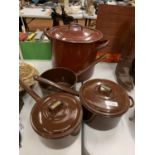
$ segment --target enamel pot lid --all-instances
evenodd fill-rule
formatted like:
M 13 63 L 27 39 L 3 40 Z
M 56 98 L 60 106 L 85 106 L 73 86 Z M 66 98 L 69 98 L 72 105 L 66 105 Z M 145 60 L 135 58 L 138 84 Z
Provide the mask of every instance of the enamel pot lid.
M 65 93 L 53 93 L 44 98 L 38 103 L 36 103 L 32 109 L 31 114 L 31 123 L 33 128 L 40 136 L 51 139 L 54 138 L 59 138 L 72 134 L 76 128 L 80 125 L 82 118 L 82 109 L 79 101 L 75 96 Z
M 80 98 L 84 107 L 93 113 L 99 115 L 103 115 L 108 117 L 119 116 L 126 112 L 131 105 L 130 106 L 130 101 L 129 97 L 123 88 L 114 82 L 108 80 L 98 79 L 92 79 L 94 80 L 90 80 L 84 83 L 80 89 Z
M 102 32 L 98 30 L 85 27 L 82 26 L 78 24 L 69 24 L 71 25 L 60 26 L 56 26 L 50 29 L 46 32 L 45 33 L 48 37 L 48 38 L 60 40 L 65 42 L 78 43 L 90 43 L 98 41 L 103 38 L 103 36 Z

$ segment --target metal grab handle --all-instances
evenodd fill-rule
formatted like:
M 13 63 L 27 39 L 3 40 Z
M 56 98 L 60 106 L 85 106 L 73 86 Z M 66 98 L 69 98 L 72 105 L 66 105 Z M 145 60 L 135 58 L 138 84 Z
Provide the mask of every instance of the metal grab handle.
M 109 87 L 103 84 L 102 83 L 99 87 L 99 91 L 105 93 L 104 95 L 108 97 L 109 97 L 112 92 L 112 89 Z
M 84 120 L 84 122 L 89 123 L 96 117 L 96 114 L 93 114 L 92 112 L 92 114 L 88 119 Z
M 48 107 L 51 112 L 55 110 L 57 108 L 63 104 L 61 101 L 55 101 L 53 104 Z
M 47 79 L 41 77 L 37 75 L 36 74 L 33 78 L 38 81 L 42 82 L 49 85 L 50 86 L 52 86 L 60 90 L 64 91 L 73 95 L 79 96 L 79 92 L 75 91 L 77 90 L 72 90 L 71 88 L 64 86 L 58 84 Z
M 97 52 L 104 48 L 109 44 L 109 40 L 103 40 L 102 42 L 101 40 L 99 44 L 96 48 L 96 50 Z
M 79 76 L 85 72 L 89 69 L 94 66 L 101 61 L 105 59 L 106 59 L 106 57 L 104 53 L 103 55 L 102 55 L 96 59 L 89 65 L 88 66 L 77 73 L 76 72 L 76 76 Z
M 130 96 L 128 96 L 130 100 L 130 108 L 133 107 L 135 103 L 133 98 Z
M 71 30 L 72 30 L 72 27 L 76 27 L 80 28 L 81 31 L 83 31 L 83 26 L 80 25 L 76 23 L 72 23 L 68 25 L 68 29 Z
M 41 99 L 40 96 L 37 95 L 30 87 L 25 84 L 25 82 L 23 82 L 19 77 L 19 83 L 22 88 L 27 91 L 27 92 L 36 102 L 40 102 Z
M 70 134 L 73 136 L 77 136 L 79 134 L 81 126 L 81 124 L 73 131 L 74 132 Z
M 102 91 L 107 92 L 111 92 L 113 90 L 111 88 L 103 84 L 101 84 L 100 87 L 100 91 L 101 91 L 104 92 Z

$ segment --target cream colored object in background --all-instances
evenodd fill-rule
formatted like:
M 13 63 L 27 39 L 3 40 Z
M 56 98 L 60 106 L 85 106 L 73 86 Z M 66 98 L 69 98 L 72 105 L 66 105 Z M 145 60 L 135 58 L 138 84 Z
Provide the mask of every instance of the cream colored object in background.
M 70 6 L 70 7 L 66 5 L 65 8 L 66 13 L 69 14 L 78 14 L 82 13 L 82 10 L 80 8 L 82 7 L 80 5 L 76 6 Z
M 26 63 L 22 62 L 20 62 L 19 65 L 19 77 L 29 86 L 31 86 L 35 84 L 36 82 L 33 78 L 34 75 L 38 75 L 39 74 L 37 70 L 32 66 Z M 23 88 L 19 86 L 19 91 L 22 91 L 23 89 Z
M 87 0 L 85 1 L 86 5 L 86 13 L 91 16 L 93 16 L 95 13 L 95 9 L 93 4 L 93 0 Z

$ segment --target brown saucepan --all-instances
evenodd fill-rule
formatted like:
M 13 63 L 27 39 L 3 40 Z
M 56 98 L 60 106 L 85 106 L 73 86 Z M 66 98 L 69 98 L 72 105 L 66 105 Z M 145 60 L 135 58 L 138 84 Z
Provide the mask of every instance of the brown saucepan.
M 51 90 L 55 89 L 59 91 L 63 91 L 71 94 L 74 95 L 78 96 L 79 94 L 80 93 L 75 90 L 69 87 L 67 86 L 69 85 L 62 85 L 62 83 L 56 83 L 47 79 L 37 75 L 36 76 L 35 74 L 34 79 L 42 83 L 43 84 L 45 84 L 49 86 L 49 88 L 52 87 L 53 89 Z M 51 94 L 53 92 L 52 90 Z
M 114 82 L 109 80 L 101 79 L 94 79 L 88 81 L 84 83 L 80 89 L 79 95 L 81 102 L 83 106 L 84 119 L 87 124 L 92 127 L 98 130 L 108 130 L 113 128 L 116 127 L 121 118 L 123 114 L 127 112 L 130 107 L 133 107 L 134 103 L 134 102 L 131 96 L 129 96 L 123 88 Z
M 40 98 L 31 88 L 27 87 L 24 82 L 20 80 L 20 85 L 35 99 L 36 103 L 33 107 L 31 111 L 31 123 L 32 127 L 37 134 L 40 135 L 41 140 L 48 146 L 52 147 L 57 149 L 66 147 L 72 144 L 76 139 L 80 130 L 81 123 L 83 114 L 82 109 L 80 102 L 77 98 L 77 97 L 67 93 L 62 92 L 58 92 L 50 94 L 44 98 Z
M 83 118 L 86 123 L 90 126 L 98 130 L 108 130 L 113 128 L 116 127 L 120 120 L 123 114 L 127 112 L 130 107 L 133 107 L 134 103 L 134 101 L 131 96 L 129 96 L 123 88 L 114 82 L 109 80 L 103 79 L 93 79 L 85 82 L 81 87 L 79 93 L 77 91 L 73 90 L 70 88 L 58 86 L 51 83 L 47 83 L 49 84 L 58 88 L 59 88 L 64 91 L 80 97 L 80 102 L 82 103 L 83 107 Z
M 93 29 L 86 27 L 84 27 L 78 24 L 70 24 L 72 25 L 57 26 L 53 27 L 45 32 L 46 36 L 51 40 L 52 46 L 52 61 L 53 67 L 63 67 L 68 68 L 72 70 L 76 73 L 90 65 L 96 58 L 97 51 L 107 46 L 108 42 L 108 41 L 103 39 L 103 34 L 99 30 Z M 77 80 L 82 82 L 90 78 L 93 73 L 94 67 L 91 67 L 82 74 L 80 76 L 79 75 Z
M 73 71 L 67 68 L 59 67 L 55 67 L 57 68 L 50 69 L 44 72 L 39 76 L 43 78 L 44 78 L 50 81 L 58 84 L 62 86 L 71 87 L 69 88 L 75 89 L 76 87 L 76 85 L 78 77 L 85 73 L 86 70 L 90 70 L 88 69 L 91 68 L 102 60 L 107 56 L 103 55 L 101 56 L 94 61 L 85 68 L 81 70 L 77 73 L 76 73 Z M 56 88 L 51 85 L 49 85 L 38 79 L 35 79 L 39 81 L 39 84 L 42 89 L 44 95 L 46 95 L 54 91 L 55 93 L 55 91 L 59 91 L 60 90 Z

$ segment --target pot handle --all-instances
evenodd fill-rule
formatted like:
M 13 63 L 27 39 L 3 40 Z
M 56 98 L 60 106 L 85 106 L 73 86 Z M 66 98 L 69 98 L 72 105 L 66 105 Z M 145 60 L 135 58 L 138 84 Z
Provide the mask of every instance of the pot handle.
M 96 51 L 98 51 L 105 47 L 109 44 L 109 40 L 102 40 L 104 41 L 99 41 L 98 44 L 100 44 L 96 47 Z
M 76 91 L 71 89 L 71 88 L 60 85 L 45 78 L 43 78 L 37 75 L 36 74 L 33 78 L 36 80 L 49 85 L 54 87 L 58 89 L 66 92 L 73 95 L 79 96 L 79 92 Z
M 25 89 L 30 96 L 34 98 L 33 99 L 37 102 L 39 102 L 41 100 L 40 96 L 39 96 L 30 88 L 20 79 L 19 78 L 19 83 L 22 88 Z
M 81 125 L 80 125 L 73 131 L 74 132 L 70 134 L 73 136 L 77 136 L 80 131 Z
M 82 32 L 83 30 L 83 26 L 80 25 L 76 23 L 72 23 L 68 25 L 68 29 L 71 30 L 73 30 L 76 31 L 73 29 L 72 28 L 78 27 Z
M 133 98 L 130 96 L 129 95 L 130 103 L 130 108 L 133 107 L 135 103 Z
M 96 114 L 92 113 L 92 114 L 89 119 L 85 120 L 84 121 L 84 122 L 89 123 L 96 117 Z
M 102 55 L 99 57 L 88 66 L 82 70 L 77 73 L 76 72 L 76 76 L 80 76 L 82 74 L 90 68 L 94 66 L 102 60 L 107 58 L 106 57 L 104 53 L 103 55 Z

